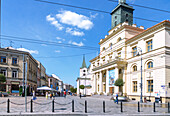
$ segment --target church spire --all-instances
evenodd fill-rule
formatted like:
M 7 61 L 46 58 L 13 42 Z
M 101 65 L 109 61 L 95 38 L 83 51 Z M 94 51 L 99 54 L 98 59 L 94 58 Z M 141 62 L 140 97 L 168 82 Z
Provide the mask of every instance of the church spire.
M 85 61 L 85 55 L 83 55 L 83 61 L 81 69 L 82 68 L 87 68 Z

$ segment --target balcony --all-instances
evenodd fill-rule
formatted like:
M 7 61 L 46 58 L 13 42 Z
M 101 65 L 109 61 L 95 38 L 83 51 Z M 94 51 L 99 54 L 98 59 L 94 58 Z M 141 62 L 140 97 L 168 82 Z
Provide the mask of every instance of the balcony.
M 108 60 L 108 62 L 105 62 L 100 65 L 93 68 L 92 70 L 94 71 L 107 67 L 115 64 L 120 65 L 124 65 L 128 63 L 124 60 L 120 58 L 114 58 L 116 59 Z

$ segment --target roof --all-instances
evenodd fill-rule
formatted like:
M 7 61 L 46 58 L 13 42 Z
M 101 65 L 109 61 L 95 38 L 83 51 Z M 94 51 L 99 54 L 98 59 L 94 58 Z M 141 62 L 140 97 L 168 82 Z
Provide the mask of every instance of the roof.
M 61 81 L 62 81 L 59 77 L 54 74 L 52 74 L 52 78 L 53 77 L 58 80 Z
M 83 68 L 87 68 L 85 61 L 85 55 L 83 55 L 83 62 L 81 68 L 82 69 Z

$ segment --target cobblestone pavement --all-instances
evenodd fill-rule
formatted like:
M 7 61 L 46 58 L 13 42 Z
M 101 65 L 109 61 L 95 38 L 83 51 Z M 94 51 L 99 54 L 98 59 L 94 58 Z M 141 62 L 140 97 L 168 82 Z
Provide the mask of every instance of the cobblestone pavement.
M 118 104 L 114 103 L 113 100 L 110 100 L 111 96 L 100 96 L 84 97 L 80 98 L 76 96 L 67 96 L 66 98 L 62 97 L 56 97 L 55 100 L 54 106 L 55 114 L 61 115 L 74 115 L 72 116 L 81 115 L 108 115 L 149 115 L 170 115 L 168 112 L 167 104 L 156 104 L 156 112 L 153 112 L 153 103 L 144 103 L 140 105 L 140 112 L 138 112 L 138 103 L 134 101 L 127 102 L 123 102 L 123 112 L 121 112 L 121 108 L 120 103 Z M 23 97 L 14 97 L 2 98 L 1 96 L 0 101 L 0 115 L 18 115 L 22 114 L 33 115 L 40 114 L 49 115 L 53 115 L 52 110 L 52 99 L 45 99 L 45 97 L 37 97 L 37 99 L 33 101 L 33 113 L 30 113 L 30 103 L 31 97 L 28 97 L 27 100 L 28 104 L 27 105 L 27 112 L 25 112 L 25 107 L 24 102 L 25 104 L 25 98 Z M 7 99 L 10 99 L 10 113 L 7 113 Z M 87 113 L 85 113 L 85 99 L 87 102 Z M 72 112 L 72 100 L 74 100 L 74 112 Z M 103 101 L 105 101 L 105 113 L 103 113 Z

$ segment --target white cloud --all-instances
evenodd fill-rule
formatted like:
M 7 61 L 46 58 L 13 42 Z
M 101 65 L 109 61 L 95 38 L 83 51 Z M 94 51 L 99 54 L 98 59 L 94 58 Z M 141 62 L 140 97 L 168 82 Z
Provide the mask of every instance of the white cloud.
M 66 27 L 66 33 L 68 33 L 75 36 L 84 36 L 84 32 L 81 32 L 76 29 L 74 31 L 73 29 L 68 27 L 67 29 Z
M 30 50 L 23 48 L 17 48 L 17 50 L 28 52 L 31 54 L 38 54 L 40 53 L 36 50 Z
M 91 19 L 96 18 L 96 17 L 98 14 L 99 13 L 93 14 L 90 13 L 90 17 Z
M 62 43 L 62 41 L 58 41 L 58 43 Z
M 70 41 L 67 43 L 72 44 L 80 47 L 83 46 L 85 45 L 81 42 L 79 43 Z
M 79 14 L 78 14 L 74 12 L 63 10 L 59 12 L 61 13 L 60 14 L 56 14 L 56 16 L 59 20 L 60 22 L 66 24 L 74 26 L 77 26 L 78 28 L 88 30 L 92 28 L 93 26 L 93 22 L 90 21 L 89 17 Z
M 48 15 L 47 17 L 46 15 L 46 20 L 49 21 L 55 21 L 55 18 L 53 17 L 50 16 L 52 15 Z
M 59 50 L 55 50 L 56 53 L 60 53 L 62 51 Z
M 56 27 L 58 30 L 63 30 L 64 27 L 53 17 L 51 15 L 47 15 L 49 16 L 46 16 L 46 20 Z
M 84 41 L 87 41 L 85 40 L 87 39 L 83 38 Z
M 41 44 L 41 46 L 48 46 L 45 44 Z
M 57 40 L 61 40 L 64 41 L 66 40 L 59 37 L 56 37 Z

